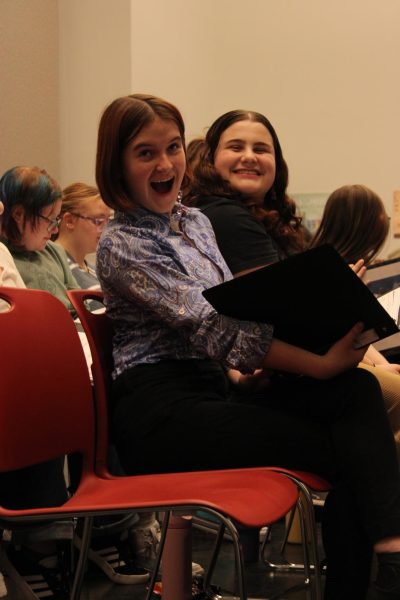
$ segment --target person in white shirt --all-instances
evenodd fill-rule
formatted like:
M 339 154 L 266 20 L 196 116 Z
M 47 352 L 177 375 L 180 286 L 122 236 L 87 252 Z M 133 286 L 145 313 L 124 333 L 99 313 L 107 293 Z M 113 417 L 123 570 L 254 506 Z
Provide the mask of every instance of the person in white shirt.
M 14 262 L 14 260 L 8 249 L 4 244 L 0 242 L 0 287 L 14 287 L 21 288 L 26 287 L 19 272 Z M 2 215 L 4 210 L 4 205 L 0 200 L 0 215 Z

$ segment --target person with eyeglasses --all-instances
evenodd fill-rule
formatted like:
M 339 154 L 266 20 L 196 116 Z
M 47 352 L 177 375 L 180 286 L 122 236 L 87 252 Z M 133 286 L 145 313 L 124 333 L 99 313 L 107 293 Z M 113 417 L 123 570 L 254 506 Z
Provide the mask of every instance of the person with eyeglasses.
M 18 166 L 6 171 L 0 179 L 0 198 L 4 205 L 2 220 L 1 242 L 6 245 L 27 288 L 46 290 L 53 294 L 67 307 L 74 318 L 75 312 L 67 297 L 66 290 L 80 288 L 71 271 L 64 250 L 50 239 L 57 232 L 61 221 L 62 191 L 60 186 L 45 170 L 38 167 Z
M 111 215 L 111 211 L 103 201 L 97 188 L 86 183 L 76 182 L 64 188 L 62 195 L 61 222 L 55 237 L 58 244 L 65 250 L 71 271 L 79 285 L 84 289 L 100 289 L 93 262 L 89 260 L 88 255 L 93 255 L 96 251 L 100 236 Z

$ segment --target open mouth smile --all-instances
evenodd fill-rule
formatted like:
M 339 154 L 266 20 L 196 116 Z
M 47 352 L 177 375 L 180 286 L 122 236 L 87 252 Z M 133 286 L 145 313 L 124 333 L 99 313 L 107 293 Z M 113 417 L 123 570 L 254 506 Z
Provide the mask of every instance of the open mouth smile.
M 151 181 L 150 184 L 153 189 L 158 193 L 162 194 L 166 194 L 170 192 L 172 189 L 174 182 L 175 178 L 173 177 L 168 179 L 160 181 Z

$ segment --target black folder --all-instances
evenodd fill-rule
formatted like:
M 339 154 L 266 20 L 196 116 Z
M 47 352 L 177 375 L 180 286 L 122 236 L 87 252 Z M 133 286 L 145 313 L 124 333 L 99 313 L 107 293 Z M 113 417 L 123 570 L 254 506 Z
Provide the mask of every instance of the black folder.
M 364 330 L 357 340 L 357 347 L 362 347 L 400 331 L 397 325 L 368 288 L 350 268 L 332 246 L 325 245 L 290 257 L 284 260 L 267 266 L 204 291 L 203 294 L 209 303 L 221 314 L 243 320 L 268 323 L 274 325 L 274 337 L 291 344 L 318 353 L 323 353 L 335 342 L 345 335 L 356 322 L 364 322 Z

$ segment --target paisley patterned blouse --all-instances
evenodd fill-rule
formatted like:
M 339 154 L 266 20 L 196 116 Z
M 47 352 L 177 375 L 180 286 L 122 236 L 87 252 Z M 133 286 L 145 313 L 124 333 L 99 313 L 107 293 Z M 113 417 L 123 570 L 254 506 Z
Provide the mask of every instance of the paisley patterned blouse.
M 171 227 L 169 215 L 153 213 L 141 207 L 129 213 L 118 212 L 104 231 L 99 244 L 96 263 L 98 276 L 103 290 L 108 314 L 113 319 L 115 331 L 114 344 L 114 378 L 136 365 L 174 359 L 215 359 L 228 367 L 250 372 L 259 367 L 270 346 L 273 326 L 230 318 L 218 314 L 202 295 L 202 291 L 232 277 L 218 249 L 210 222 L 198 209 L 184 207 L 178 232 Z

